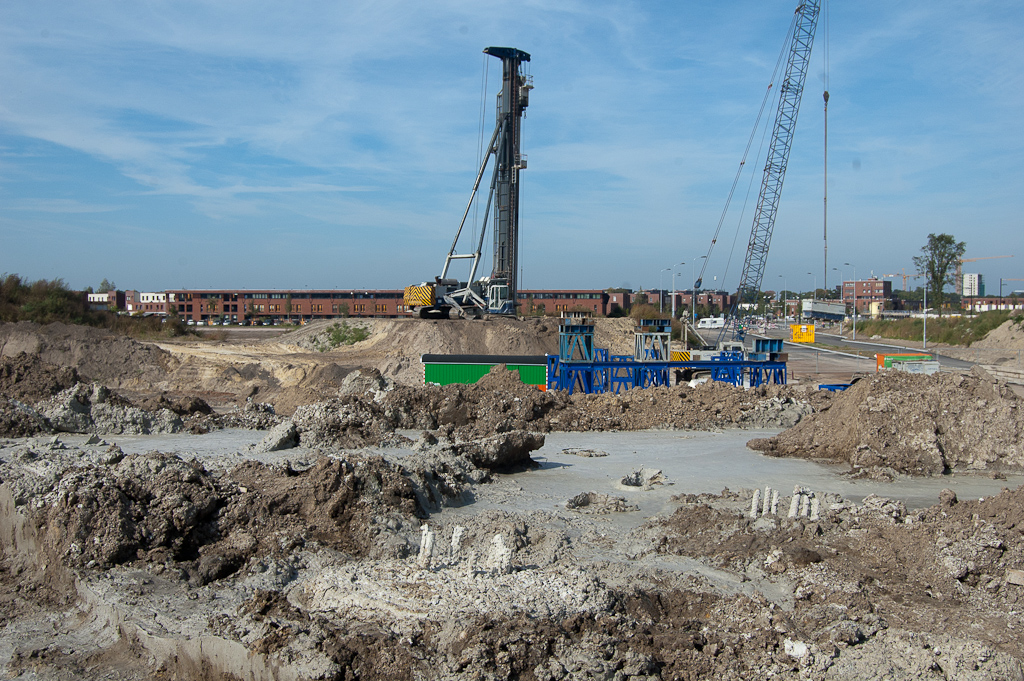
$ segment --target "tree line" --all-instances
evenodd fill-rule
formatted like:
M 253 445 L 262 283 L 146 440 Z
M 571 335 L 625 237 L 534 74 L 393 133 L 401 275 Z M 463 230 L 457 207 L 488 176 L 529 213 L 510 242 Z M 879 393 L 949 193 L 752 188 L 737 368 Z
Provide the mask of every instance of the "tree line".
M 85 292 L 71 290 L 62 279 L 28 281 L 17 274 L 5 274 L 0 277 L 0 322 L 34 322 L 40 324 L 56 323 L 77 324 L 105 328 L 131 336 L 178 335 L 189 331 L 176 316 L 164 320 L 157 317 L 132 317 L 119 315 L 113 312 L 90 310 Z

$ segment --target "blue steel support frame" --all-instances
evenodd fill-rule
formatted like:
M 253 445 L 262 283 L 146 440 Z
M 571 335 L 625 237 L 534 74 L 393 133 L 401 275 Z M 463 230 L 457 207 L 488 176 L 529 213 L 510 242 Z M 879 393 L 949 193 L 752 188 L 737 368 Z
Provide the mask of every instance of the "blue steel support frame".
M 671 369 L 686 369 L 707 370 L 714 381 L 729 383 L 736 386 L 756 387 L 769 383 L 784 385 L 787 381 L 787 364 L 781 361 L 755 361 L 727 358 L 708 361 L 674 362 L 637 362 L 630 356 L 608 356 L 607 351 L 598 350 L 598 359 L 591 362 L 570 361 L 566 362 L 554 355 L 547 355 L 548 388 L 552 390 L 568 390 L 570 394 L 575 392 L 620 394 L 625 389 L 666 386 L 670 384 Z

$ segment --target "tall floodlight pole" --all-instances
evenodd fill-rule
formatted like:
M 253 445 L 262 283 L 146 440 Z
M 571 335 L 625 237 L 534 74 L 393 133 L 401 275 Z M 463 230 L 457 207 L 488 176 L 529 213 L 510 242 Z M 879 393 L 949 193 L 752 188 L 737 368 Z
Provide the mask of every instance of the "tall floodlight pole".
M 856 341 L 856 329 L 858 309 L 857 308 L 857 286 L 856 267 L 847 262 L 846 261 L 845 266 L 851 266 L 853 270 L 853 340 Z
M 814 288 L 812 292 L 812 300 L 816 300 L 816 291 L 817 287 L 816 282 L 816 274 L 812 273 L 813 272 L 808 272 L 807 274 L 812 276 L 813 278 L 814 284 Z
M 787 281 L 785 275 L 777 275 L 784 280 L 784 289 L 783 293 L 785 294 L 783 310 L 783 319 L 785 320 L 788 316 L 788 300 Z
M 923 321 L 923 325 L 924 329 L 923 334 L 923 349 L 927 349 L 927 279 L 923 288 L 923 310 L 924 314 Z
M 691 322 L 692 328 L 696 328 L 696 324 L 695 313 L 697 289 L 695 274 L 695 263 L 697 259 L 706 259 L 708 255 L 703 255 L 691 260 L 691 277 L 692 281 L 691 294 Z
M 665 271 L 669 271 L 673 268 L 669 267 L 661 270 L 659 276 L 659 313 L 663 314 L 664 310 L 663 297 L 664 297 L 663 278 L 663 274 Z
M 676 299 L 675 278 L 676 274 L 675 267 L 685 265 L 685 262 L 681 262 L 677 264 L 672 266 L 672 287 L 671 314 L 673 321 L 676 317 Z

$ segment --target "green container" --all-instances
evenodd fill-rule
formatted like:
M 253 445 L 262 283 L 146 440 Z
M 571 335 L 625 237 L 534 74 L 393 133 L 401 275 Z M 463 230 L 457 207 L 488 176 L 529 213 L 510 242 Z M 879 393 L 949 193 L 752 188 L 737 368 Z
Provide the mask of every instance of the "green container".
M 424 380 L 426 384 L 433 384 L 446 385 L 455 383 L 470 384 L 477 382 L 480 378 L 489 373 L 496 364 L 431 364 L 424 364 Z M 546 385 L 546 366 L 534 365 L 517 365 L 509 364 L 507 369 L 517 371 L 522 382 L 531 385 Z
M 924 361 L 933 361 L 934 357 L 932 354 L 920 352 L 915 353 L 884 354 L 881 366 L 885 368 L 892 368 L 893 362 Z

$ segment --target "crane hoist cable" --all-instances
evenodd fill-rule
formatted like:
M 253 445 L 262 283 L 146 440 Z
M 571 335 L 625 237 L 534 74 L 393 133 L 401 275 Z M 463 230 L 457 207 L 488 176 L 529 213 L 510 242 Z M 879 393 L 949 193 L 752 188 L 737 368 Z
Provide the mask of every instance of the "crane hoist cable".
M 769 150 L 767 155 L 750 237 L 733 309 L 734 313 L 743 304 L 757 304 L 760 296 L 761 286 L 795 130 L 820 8 L 818 0 L 803 0 L 795 11 L 795 21 L 784 79 L 779 88 L 778 105 Z M 737 325 L 734 335 L 736 340 L 743 340 L 742 329 Z
M 774 102 L 774 83 L 778 80 L 788 49 L 789 42 L 796 23 L 795 13 L 778 57 L 769 83 L 765 91 L 758 113 L 736 172 L 712 240 L 696 281 L 692 283 L 696 291 L 701 288 L 705 272 L 731 204 L 734 194 L 746 165 L 750 149 L 760 127 L 763 115 L 769 103 Z M 727 273 L 732 250 L 730 255 L 723 278 Z M 760 151 L 755 159 L 761 156 Z
M 823 55 L 824 71 L 823 77 L 824 85 L 823 95 L 824 105 L 823 113 L 824 117 L 823 178 L 824 185 L 823 202 L 823 259 L 824 271 L 822 283 L 823 289 L 827 290 L 828 264 L 827 253 L 828 199 L 828 116 L 830 59 L 829 54 L 829 1 L 825 0 L 824 7 L 824 43 L 822 51 Z

